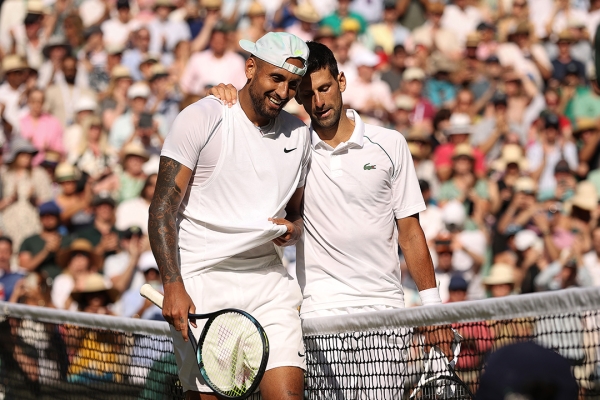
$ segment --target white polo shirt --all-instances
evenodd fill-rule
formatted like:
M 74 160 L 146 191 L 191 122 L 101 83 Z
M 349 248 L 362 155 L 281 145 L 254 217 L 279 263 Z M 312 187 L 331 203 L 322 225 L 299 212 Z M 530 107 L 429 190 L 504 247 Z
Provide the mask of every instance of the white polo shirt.
M 396 307 L 404 307 L 398 252 L 398 234 L 396 220 L 417 214 L 426 208 L 419 186 L 412 158 L 405 139 L 399 132 L 363 123 L 356 111 L 348 109 L 347 116 L 355 122 L 354 132 L 348 142 L 339 144 L 335 149 L 323 142 L 316 133 L 312 131 L 312 159 L 305 187 L 304 219 L 305 233 L 302 243 L 298 246 L 297 273 L 304 297 L 301 312 L 352 306 L 385 305 Z
M 179 211 L 178 223 L 179 231 L 179 246 L 182 278 L 187 279 L 213 268 L 232 269 L 258 269 L 281 263 L 280 249 L 270 241 L 287 231 L 285 226 L 274 224 L 267 219 L 285 217 L 285 207 L 297 188 L 303 186 L 310 157 L 310 140 L 308 128 L 300 120 L 284 111 L 267 126 L 261 130 L 252 124 L 238 103 L 231 108 L 226 107 L 218 100 L 211 96 L 192 104 L 179 114 L 165 140 L 161 154 L 174 160 L 191 169 L 193 173 Z

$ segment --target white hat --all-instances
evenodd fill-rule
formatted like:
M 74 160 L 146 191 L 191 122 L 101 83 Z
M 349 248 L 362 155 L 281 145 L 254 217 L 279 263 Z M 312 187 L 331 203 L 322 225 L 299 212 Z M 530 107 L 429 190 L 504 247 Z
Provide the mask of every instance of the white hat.
M 468 134 L 472 133 L 471 118 L 467 114 L 459 113 L 453 113 L 449 120 L 449 126 L 447 130 L 446 129 L 446 134 L 450 135 L 455 134 Z
M 402 75 L 402 80 L 406 81 L 410 81 L 417 80 L 421 81 L 425 79 L 426 75 L 423 69 L 415 67 L 410 67 L 405 70 Z
M 487 285 L 515 284 L 514 268 L 511 265 L 502 263 L 496 263 L 491 267 L 489 276 L 483 279 L 483 283 Z
M 302 76 L 306 73 L 307 68 L 306 64 L 309 54 L 309 48 L 303 40 L 294 35 L 284 32 L 269 32 L 255 42 L 243 39 L 239 41 L 240 47 L 260 59 L 277 67 L 285 69 L 295 74 Z M 289 58 L 298 58 L 303 61 L 304 67 L 300 68 L 285 61 Z
M 518 232 L 515 236 L 515 246 L 518 251 L 524 251 L 528 249 L 533 247 L 538 248 L 541 241 L 537 234 L 532 230 L 526 229 Z
M 96 111 L 98 105 L 97 103 L 93 98 L 86 96 L 80 98 L 77 102 L 74 107 L 74 112 L 77 113 L 83 111 Z
M 451 224 L 461 226 L 465 223 L 466 219 L 466 213 L 464 205 L 460 202 L 456 200 L 452 200 L 445 205 L 442 210 L 442 219 L 444 223 L 448 225 Z
M 360 66 L 373 67 L 377 66 L 380 62 L 379 57 L 374 53 L 370 51 L 365 50 L 357 53 L 352 59 L 353 63 L 358 67 Z
M 141 272 L 145 272 L 151 269 L 155 269 L 158 270 L 158 266 L 155 258 L 152 252 L 153 251 L 146 251 L 140 255 L 138 263 L 138 268 Z
M 134 99 L 140 97 L 147 98 L 149 97 L 151 93 L 149 88 L 147 84 L 142 82 L 137 82 L 132 85 L 129 88 L 127 92 L 127 97 L 130 99 Z

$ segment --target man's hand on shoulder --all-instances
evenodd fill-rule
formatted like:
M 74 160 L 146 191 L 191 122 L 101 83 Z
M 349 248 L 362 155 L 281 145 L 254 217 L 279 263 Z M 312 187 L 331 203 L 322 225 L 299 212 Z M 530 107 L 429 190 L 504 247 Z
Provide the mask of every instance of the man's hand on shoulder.
M 237 101 L 237 89 L 233 85 L 220 83 L 221 84 L 211 87 L 207 92 L 208 95 L 212 95 L 216 97 L 224 103 L 230 107 L 234 105 Z
M 270 218 L 269 220 L 278 225 L 286 225 L 287 230 L 284 234 L 277 238 L 272 242 L 281 247 L 285 247 L 295 245 L 301 237 L 303 229 L 303 220 L 300 218 L 293 222 L 291 222 L 283 218 Z

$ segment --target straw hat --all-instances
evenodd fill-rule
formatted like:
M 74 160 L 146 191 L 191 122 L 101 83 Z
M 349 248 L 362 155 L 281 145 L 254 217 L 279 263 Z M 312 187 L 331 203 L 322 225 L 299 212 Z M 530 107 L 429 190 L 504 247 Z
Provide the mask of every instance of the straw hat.
M 74 112 L 77 113 L 83 111 L 91 111 L 95 112 L 98 106 L 96 100 L 88 96 L 82 96 L 77 102 L 74 106 Z
M 472 32 L 467 35 L 466 42 L 466 47 L 476 47 L 479 45 L 480 41 L 480 36 L 478 32 Z
M 445 8 L 445 3 L 436 1 L 432 1 L 427 3 L 427 12 L 437 14 L 441 14 L 443 13 Z
M 515 144 L 507 144 L 502 148 L 501 157 L 493 162 L 491 166 L 493 170 L 501 172 L 505 171 L 508 165 L 513 163 L 517 164 L 520 170 L 523 171 L 528 168 L 528 162 L 523 153 L 522 149 L 519 145 Z
M 153 65 L 150 70 L 150 76 L 149 80 L 152 81 L 158 78 L 164 77 L 168 77 L 169 73 L 165 66 L 159 63 L 154 65 Z
M 521 177 L 516 180 L 516 181 L 514 185 L 514 192 L 536 193 L 535 192 L 537 188 L 536 182 L 531 178 L 529 177 Z
M 599 126 L 595 119 L 587 117 L 582 117 L 584 118 L 578 118 L 576 121 L 575 128 L 573 133 L 576 137 L 582 133 L 587 131 L 598 130 Z
M 155 0 L 153 8 L 155 9 L 159 7 L 167 7 L 173 9 L 177 7 L 174 5 L 172 0 Z
M 472 132 L 471 118 L 467 114 L 457 113 L 453 113 L 449 120 L 449 127 L 445 131 L 446 135 L 461 134 L 471 134 Z
M 411 81 L 415 80 L 422 81 L 425 79 L 426 75 L 423 69 L 415 67 L 410 67 L 405 70 L 402 75 L 402 80 L 407 81 Z
M 454 159 L 456 158 L 465 156 L 474 159 L 473 149 L 472 146 L 467 143 L 462 143 L 455 146 L 452 157 Z
M 81 303 L 84 299 L 86 294 L 93 293 L 98 293 L 105 292 L 107 295 L 110 302 L 113 303 L 118 299 L 119 293 L 107 280 L 104 276 L 98 273 L 93 273 L 86 276 L 82 288 L 74 289 L 71 293 L 71 298 L 78 303 Z
M 122 44 L 116 44 L 112 43 L 105 46 L 106 53 L 109 55 L 113 55 L 122 54 L 125 50 L 125 46 Z
M 127 95 L 128 99 L 143 98 L 148 99 L 146 98 L 150 97 L 151 93 L 150 89 L 146 83 L 142 82 L 136 82 L 130 86 L 127 92 Z
M 24 70 L 28 68 L 27 64 L 23 60 L 20 56 L 16 55 L 6 55 L 2 61 L 2 70 L 5 74 L 11 72 L 15 71 Z
M 61 36 L 53 35 L 55 36 L 50 37 L 50 38 L 44 47 L 42 51 L 43 55 L 47 58 L 49 58 L 50 51 L 55 48 L 60 47 L 64 48 L 67 54 L 71 52 L 71 45 L 66 42 Z
M 598 195 L 594 184 L 590 181 L 586 181 L 578 183 L 575 190 L 575 194 L 570 201 L 572 205 L 584 210 L 592 211 L 598 207 Z
M 255 1 L 250 4 L 250 5 L 248 9 L 247 14 L 249 17 L 262 16 L 266 14 L 266 10 L 265 9 L 260 2 L 256 1 Z
M 123 147 L 123 161 L 130 156 L 137 156 L 143 158 L 145 162 L 149 160 L 149 155 L 145 148 L 140 144 L 136 142 L 131 142 Z
M 430 136 L 426 130 L 423 127 L 419 126 L 414 126 L 408 131 L 410 132 L 406 135 L 406 139 L 408 142 L 415 141 L 429 142 Z
M 56 167 L 59 163 L 61 159 L 61 154 L 55 151 L 51 150 L 46 150 L 44 154 L 44 160 L 39 164 L 43 167 Z
M 30 14 L 44 14 L 46 13 L 46 9 L 42 0 L 28 0 L 27 3 L 27 13 Z
M 61 182 L 66 182 L 75 181 L 79 180 L 80 176 L 80 172 L 76 167 L 69 163 L 64 162 L 59 164 L 58 164 L 55 170 L 55 174 L 54 176 L 56 181 L 60 183 Z
M 201 0 L 200 4 L 202 8 L 213 9 L 217 9 L 222 7 L 222 0 Z
M 78 238 L 71 243 L 68 248 L 60 250 L 56 256 L 56 260 L 57 264 L 63 268 L 67 267 L 74 253 L 78 252 L 85 253 L 90 258 L 90 262 L 91 266 L 99 266 L 99 260 L 98 256 L 94 253 L 94 249 L 91 243 L 86 239 Z
M 396 108 L 401 110 L 412 111 L 414 108 L 416 103 L 414 99 L 411 97 L 407 95 L 400 95 L 396 96 L 395 101 Z
M 515 284 L 514 268 L 510 265 L 502 263 L 497 263 L 491 266 L 489 277 L 488 276 L 483 279 L 483 283 L 486 285 Z
M 305 2 L 296 7 L 294 13 L 295 17 L 299 20 L 304 22 L 311 23 L 315 23 L 321 20 L 320 16 L 310 2 Z
M 570 43 L 574 42 L 574 36 L 567 28 L 559 33 L 557 39 L 557 43 L 560 42 L 566 42 Z
M 317 31 L 314 36 L 314 40 L 316 40 L 324 38 L 335 38 L 336 36 L 335 31 L 329 26 L 324 25 L 324 26 L 319 27 Z
M 131 79 L 132 77 L 131 73 L 128 67 L 125 66 L 121 64 L 117 64 L 119 65 L 115 65 L 111 71 L 110 75 L 112 80 L 114 80 L 122 78 L 127 78 Z
M 10 151 L 4 160 L 6 164 L 10 164 L 14 162 L 18 154 L 23 153 L 27 153 L 33 156 L 38 153 L 38 149 L 31 144 L 28 140 L 20 137 L 16 137 L 10 144 Z

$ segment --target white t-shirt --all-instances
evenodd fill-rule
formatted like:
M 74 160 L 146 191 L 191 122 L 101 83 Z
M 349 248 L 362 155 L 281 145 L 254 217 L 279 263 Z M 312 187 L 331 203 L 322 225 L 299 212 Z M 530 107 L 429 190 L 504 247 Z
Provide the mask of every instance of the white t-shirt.
M 285 207 L 297 188 L 303 187 L 310 156 L 310 142 L 308 128 L 298 119 L 283 111 L 266 127 L 259 129 L 250 121 L 238 103 L 231 108 L 222 105 L 220 101 L 211 96 L 194 103 L 179 114 L 166 138 L 161 155 L 172 159 L 194 171 L 179 212 L 179 243 L 182 275 L 184 279 L 195 276 L 211 267 L 230 269 L 257 269 L 281 263 L 281 254 L 271 241 L 285 232 L 285 227 L 271 223 L 268 218 L 286 217 Z M 220 141 L 221 146 L 210 146 L 213 141 Z
M 387 305 L 394 307 L 404 307 L 398 252 L 398 233 L 396 220 L 417 214 L 426 208 L 419 186 L 413 162 L 405 139 L 399 132 L 363 123 L 358 114 L 353 110 L 348 110 L 347 114 L 356 124 L 351 138 L 334 149 L 322 141 L 316 133 L 312 132 L 312 159 L 305 189 L 304 217 L 305 233 L 302 243 L 297 247 L 297 275 L 304 297 L 301 312 L 352 306 Z
M 106 258 L 103 269 L 105 277 L 109 280 L 125 272 L 130 261 L 130 254 L 124 250 Z M 144 274 L 136 267 L 129 286 L 129 289 L 139 292 L 139 290 L 145 282 Z M 123 315 L 123 299 L 119 299 L 113 306 L 112 308 L 117 315 Z
M 146 200 L 140 197 L 137 197 L 126 201 L 119 204 L 116 210 L 116 218 L 115 227 L 119 230 L 125 230 L 133 226 L 137 226 L 140 227 L 143 233 L 147 235 L 147 229 L 149 213 L 149 205 Z

